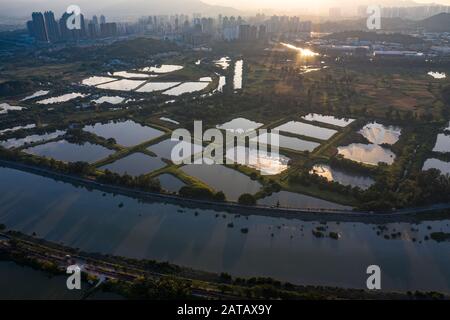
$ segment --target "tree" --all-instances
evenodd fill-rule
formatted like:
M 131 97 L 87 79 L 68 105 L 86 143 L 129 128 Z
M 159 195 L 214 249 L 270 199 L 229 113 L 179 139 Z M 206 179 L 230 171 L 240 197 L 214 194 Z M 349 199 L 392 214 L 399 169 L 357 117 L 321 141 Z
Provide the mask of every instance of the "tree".
M 226 201 L 226 197 L 224 193 L 225 192 L 220 191 L 218 192 L 214 195 L 214 200 L 221 202 L 222 202 Z
M 256 199 L 253 195 L 249 194 L 243 194 L 239 197 L 238 202 L 238 203 L 242 205 L 246 205 L 251 206 L 256 204 Z

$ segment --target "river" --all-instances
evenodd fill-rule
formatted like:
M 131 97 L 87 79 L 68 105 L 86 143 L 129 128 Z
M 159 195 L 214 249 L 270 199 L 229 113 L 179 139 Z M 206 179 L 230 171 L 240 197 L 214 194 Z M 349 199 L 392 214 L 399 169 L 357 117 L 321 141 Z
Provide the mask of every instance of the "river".
M 298 284 L 365 288 L 367 267 L 374 264 L 379 265 L 382 271 L 382 286 L 384 290 L 431 290 L 450 292 L 450 242 L 439 243 L 425 238 L 432 232 L 450 232 L 449 221 L 425 221 L 418 225 L 407 223 L 389 223 L 381 229 L 377 225 L 352 222 L 329 222 L 325 225 L 318 222 L 259 216 L 244 217 L 220 211 L 187 208 L 177 205 L 161 202 L 144 202 L 131 198 L 78 187 L 71 184 L 13 169 L 0 167 L 0 221 L 10 229 L 36 235 L 47 240 L 71 246 L 90 252 L 98 252 L 136 258 L 144 258 L 170 262 L 179 265 L 212 272 L 226 272 L 239 277 L 266 276 Z M 317 238 L 311 232 L 318 228 L 326 228 L 325 234 L 336 232 L 341 235 L 341 239 Z M 401 235 L 392 240 L 393 233 Z

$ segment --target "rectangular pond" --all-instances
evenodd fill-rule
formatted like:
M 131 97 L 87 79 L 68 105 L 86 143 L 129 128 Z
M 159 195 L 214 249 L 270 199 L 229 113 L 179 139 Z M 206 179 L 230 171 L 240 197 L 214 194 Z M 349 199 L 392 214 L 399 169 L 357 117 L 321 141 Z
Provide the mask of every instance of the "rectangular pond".
M 89 96 L 88 95 L 80 93 L 68 93 L 70 94 L 65 94 L 60 96 L 54 97 L 49 98 L 35 102 L 38 104 L 43 104 L 45 105 L 50 104 L 54 104 L 66 102 L 79 98 L 83 98 L 87 96 Z
M 221 165 L 205 165 L 207 164 L 199 165 L 193 164 L 182 167 L 181 170 L 185 173 L 198 179 L 210 186 L 216 191 L 223 191 L 227 199 L 231 201 L 237 201 L 240 196 L 245 193 L 254 194 L 261 190 L 262 185 L 258 182 L 251 179 L 247 176 L 237 171 Z
M 86 162 L 90 163 L 98 161 L 107 157 L 115 152 L 102 146 L 93 144 L 86 142 L 82 144 L 77 144 L 71 143 L 65 140 L 60 141 L 52 142 L 25 149 L 24 152 L 39 156 L 66 162 Z
M 162 189 L 166 190 L 166 191 L 174 193 L 178 193 L 181 188 L 185 186 L 185 183 L 181 181 L 181 180 L 170 174 L 163 174 L 158 176 L 157 177 L 157 178 L 160 182 Z
M 107 139 L 114 138 L 119 145 L 128 147 L 140 144 L 146 141 L 152 140 L 162 136 L 165 132 L 146 126 L 144 126 L 131 120 L 125 120 L 127 121 L 116 122 L 112 121 L 104 124 L 100 123 L 93 125 L 88 125 L 83 128 L 84 131 L 90 132 Z
M 83 85 L 90 86 L 95 86 L 106 83 L 111 82 L 118 80 L 117 78 L 108 77 L 100 76 L 93 76 L 82 80 L 81 82 Z
M 181 160 L 191 156 L 199 153 L 203 151 L 203 147 L 199 144 L 194 144 L 190 142 L 180 141 L 174 141 L 170 139 L 165 140 L 160 142 L 147 148 L 150 151 L 154 153 L 159 157 L 163 159 L 172 160 L 172 153 L 173 151 L 176 158 Z
M 242 132 L 255 130 L 263 126 L 264 124 L 253 121 L 248 119 L 242 118 L 235 118 L 230 121 L 225 123 L 221 125 L 217 125 L 217 128 L 220 129 L 235 132 Z
M 450 174 L 450 162 L 445 162 L 441 160 L 432 158 L 427 160 L 426 161 L 424 165 L 423 170 L 426 171 L 430 169 L 436 169 L 440 171 L 444 175 Z
M 32 129 L 36 127 L 36 124 L 29 124 L 27 125 L 17 126 L 5 129 L 0 130 L 0 135 L 2 135 L 6 133 L 13 132 L 17 131 L 22 130 Z
M 328 201 L 306 195 L 285 191 L 281 191 L 272 195 L 262 199 L 258 200 L 258 204 L 270 206 L 278 206 L 286 208 L 296 208 L 321 209 L 351 210 L 352 210 L 352 207 L 342 205 L 338 204 Z
M 145 154 L 141 153 L 135 153 L 123 158 L 118 160 L 110 164 L 104 166 L 99 169 L 104 170 L 108 170 L 112 172 L 117 173 L 121 175 L 127 174 L 133 176 L 138 176 L 150 173 L 166 166 L 166 164 L 160 159 L 156 157 L 151 157 Z
M 332 129 L 324 128 L 301 122 L 293 121 L 284 124 L 274 129 L 276 130 L 290 133 L 304 136 L 311 137 L 322 140 L 328 140 L 338 132 Z
M 175 65 L 163 64 L 164 65 L 157 66 L 147 67 L 140 69 L 140 71 L 161 74 L 169 73 L 181 70 L 185 67 L 179 65 Z
M 96 86 L 97 88 L 102 89 L 120 91 L 131 91 L 137 88 L 146 82 L 147 81 L 137 80 L 122 79 L 117 81 L 107 83 Z
M 328 165 L 323 164 L 319 164 L 314 166 L 310 173 L 326 178 L 329 182 L 337 182 L 343 185 L 347 186 L 358 187 L 363 190 L 366 190 L 376 182 L 372 178 L 364 176 L 352 174 L 332 167 Z
M 237 146 L 227 150 L 226 155 L 227 163 L 230 162 L 233 164 L 237 164 L 244 165 L 259 171 L 264 175 L 277 175 L 287 170 L 290 159 L 286 157 L 279 154 L 271 153 L 265 154 L 260 152 L 256 149 L 251 148 L 246 148 L 241 146 Z
M 375 144 L 368 144 L 370 145 L 362 144 L 353 144 L 343 147 L 338 147 L 338 153 L 347 159 L 357 162 L 359 162 L 371 165 L 377 165 L 381 162 L 390 165 L 394 162 L 396 157 L 394 153 L 388 149 L 387 149 Z
M 307 121 L 313 121 L 325 123 L 341 127 L 345 127 L 349 125 L 355 121 L 355 119 L 336 118 L 335 116 L 329 116 L 312 113 L 301 118 Z
M 17 148 L 22 146 L 28 144 L 54 139 L 65 134 L 67 132 L 59 130 L 52 133 L 48 133 L 39 135 L 31 135 L 24 138 L 12 138 L 5 141 L 1 141 L 0 144 L 3 147 L 8 149 L 13 148 Z
M 157 91 L 161 91 L 169 89 L 176 86 L 180 84 L 180 82 L 148 82 L 143 86 L 139 88 L 136 92 L 145 93 L 149 93 Z
M 281 148 L 285 148 L 297 151 L 307 151 L 311 152 L 321 145 L 315 142 L 307 141 L 297 138 L 286 136 L 280 134 L 274 135 L 276 134 L 268 134 L 266 133 L 259 136 L 258 139 L 260 145 L 266 143 L 266 141 L 268 145 L 273 145 L 273 141 L 278 140 L 279 146 Z
M 196 92 L 201 91 L 207 88 L 209 84 L 209 82 L 185 82 L 173 88 L 163 92 L 164 95 L 177 96 L 188 93 L 192 93 Z
M 433 150 L 435 152 L 446 153 L 450 153 L 450 135 L 444 134 L 439 134 L 437 138 L 437 140 L 435 146 Z
M 119 77 L 131 79 L 146 79 L 150 78 L 150 75 L 142 73 L 136 73 L 124 71 L 119 71 L 121 72 L 114 72 L 113 75 L 115 77 Z
M 240 60 L 235 63 L 235 70 L 233 84 L 235 90 L 241 90 L 243 87 L 243 67 L 244 61 L 242 60 Z

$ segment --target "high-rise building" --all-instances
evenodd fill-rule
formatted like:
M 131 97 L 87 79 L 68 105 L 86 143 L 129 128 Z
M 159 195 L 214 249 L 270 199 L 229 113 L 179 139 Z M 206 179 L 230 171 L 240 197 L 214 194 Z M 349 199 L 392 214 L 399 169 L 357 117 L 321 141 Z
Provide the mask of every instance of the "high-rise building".
M 32 20 L 29 21 L 28 20 L 26 24 L 28 32 L 31 37 L 35 37 L 35 35 L 34 24 Z
M 100 18 L 100 24 L 105 24 L 106 22 L 106 17 L 103 15 L 101 15 Z
M 86 27 L 84 19 L 84 15 L 80 14 L 79 19 L 79 27 L 75 28 L 76 29 L 71 29 L 67 26 L 67 22 L 70 17 L 71 17 L 71 14 L 65 13 L 64 13 L 59 21 L 59 26 L 61 37 L 62 40 L 67 41 L 76 41 L 86 37 Z
M 100 32 L 102 37 L 113 37 L 117 35 L 117 24 L 115 23 L 104 23 L 100 24 Z
M 32 15 L 32 21 L 33 35 L 36 39 L 36 40 L 44 42 L 48 42 L 48 37 L 44 18 L 43 14 L 40 12 L 34 12 Z
M 258 35 L 258 39 L 259 39 L 263 40 L 267 38 L 267 29 L 265 25 L 261 25 L 259 28 Z
M 52 11 L 48 11 L 44 13 L 46 30 L 47 30 L 47 34 L 49 42 L 55 42 L 59 40 L 60 36 L 59 27 L 55 19 L 54 14 Z

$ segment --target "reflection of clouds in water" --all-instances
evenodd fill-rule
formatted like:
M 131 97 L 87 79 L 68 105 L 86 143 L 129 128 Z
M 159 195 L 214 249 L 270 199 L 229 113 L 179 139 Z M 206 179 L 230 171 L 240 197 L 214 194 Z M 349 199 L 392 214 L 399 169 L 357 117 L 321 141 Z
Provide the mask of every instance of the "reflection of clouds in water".
M 45 220 L 51 208 L 57 208 L 66 218 L 56 220 L 50 214 L 52 242 L 66 241 L 66 245 L 77 247 L 86 252 L 116 253 L 130 257 L 136 256 L 163 261 L 214 272 L 227 272 L 236 277 L 269 276 L 277 279 L 301 284 L 350 286 L 359 288 L 365 285 L 365 272 L 360 273 L 361 266 L 368 266 L 376 260 L 386 274 L 383 287 L 387 290 L 421 290 L 449 291 L 450 269 L 450 256 L 443 254 L 450 244 L 431 241 L 421 244 L 406 239 L 388 240 L 376 235 L 375 225 L 349 222 L 342 222 L 337 226 L 330 222 L 330 231 L 338 231 L 343 235 L 339 242 L 328 238 L 316 239 L 311 234 L 311 230 L 320 225 L 316 222 L 258 216 L 250 216 L 248 221 L 243 217 L 236 219 L 221 211 L 186 209 L 176 205 L 144 202 L 120 196 L 107 195 L 103 197 L 102 192 L 83 189 L 75 189 L 72 185 L 10 169 L 0 168 L 0 215 L 2 222 L 12 229 L 42 235 L 46 230 L 44 225 L 42 231 L 28 222 L 33 218 L 37 225 L 41 216 Z M 429 224 L 436 231 L 450 232 L 448 220 L 426 222 L 416 226 L 420 231 L 416 238 L 420 241 L 431 232 L 426 229 Z M 395 223 L 388 226 L 404 234 L 410 232 L 412 225 L 407 223 Z M 19 198 L 14 207 L 2 202 L 11 199 L 10 190 Z M 71 197 L 72 192 L 78 194 L 78 199 L 73 203 Z M 249 227 L 249 233 L 244 235 L 239 229 Z M 56 199 L 62 199 L 65 204 L 59 207 Z M 227 228 L 228 222 L 234 222 L 234 228 Z M 118 204 L 124 202 L 124 208 L 118 208 Z M 26 231 L 22 222 L 27 221 Z M 298 230 L 302 224 L 305 231 Z
M 338 147 L 338 153 L 346 158 L 354 161 L 368 164 L 373 165 L 378 165 L 379 162 L 383 162 L 391 165 L 394 161 L 396 156 L 393 152 L 380 146 L 376 145 L 352 144 L 345 147 Z
M 372 143 L 380 145 L 383 144 L 388 144 L 392 145 L 396 143 L 400 139 L 401 133 L 401 129 L 397 127 L 391 126 L 385 126 L 381 124 L 375 122 L 365 126 L 360 132 L 364 137 Z

